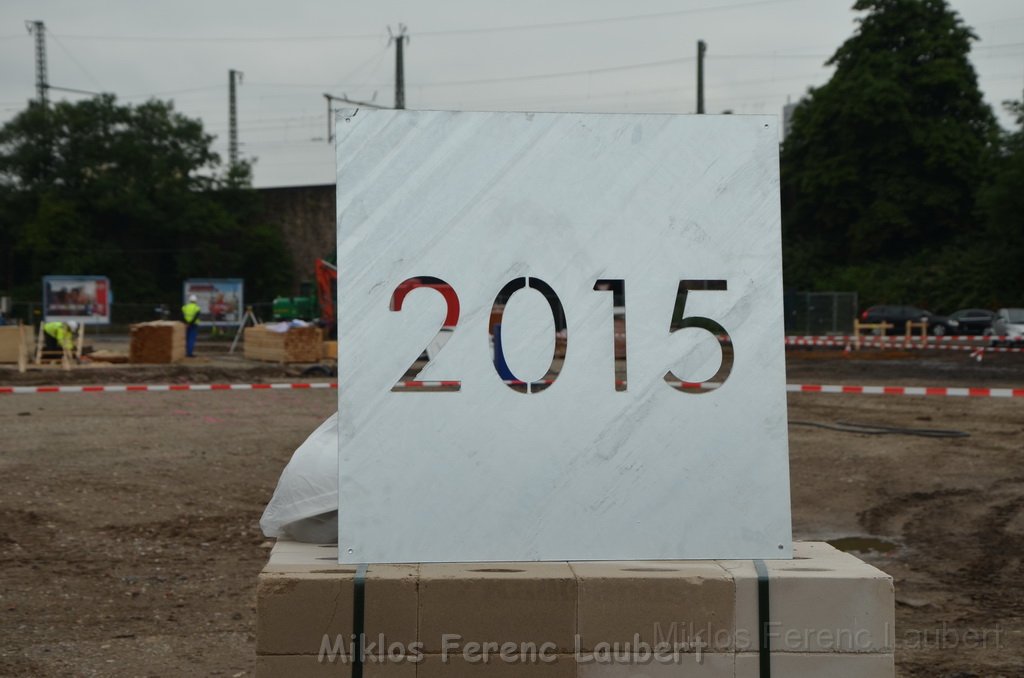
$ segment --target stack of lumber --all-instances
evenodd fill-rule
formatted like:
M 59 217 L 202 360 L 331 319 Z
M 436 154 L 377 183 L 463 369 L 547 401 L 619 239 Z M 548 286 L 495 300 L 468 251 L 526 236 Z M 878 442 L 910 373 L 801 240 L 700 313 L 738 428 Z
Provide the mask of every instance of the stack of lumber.
M 129 356 L 118 352 L 103 349 L 92 351 L 84 355 L 92 362 L 101 362 L 115 364 L 121 364 L 130 362 Z
M 35 343 L 34 330 L 33 326 L 11 325 L 0 326 L 0 363 L 19 363 L 23 356 L 27 357 L 33 349 Z
M 262 325 L 247 327 L 244 333 L 244 355 L 246 359 L 283 363 L 306 363 L 319 361 L 323 353 L 323 331 L 316 327 L 293 327 L 284 332 L 275 332 Z
M 133 363 L 156 363 L 161 364 L 177 362 L 185 358 L 185 326 L 182 322 L 174 321 L 154 321 L 145 323 L 133 324 L 130 329 L 131 334 L 130 339 L 129 360 Z

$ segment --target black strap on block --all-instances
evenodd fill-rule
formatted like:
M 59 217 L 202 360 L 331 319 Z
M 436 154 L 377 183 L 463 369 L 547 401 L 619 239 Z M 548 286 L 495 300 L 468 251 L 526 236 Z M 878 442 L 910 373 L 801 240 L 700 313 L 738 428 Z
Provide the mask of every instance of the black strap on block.
M 364 645 L 363 638 L 365 631 L 365 587 L 368 564 L 358 564 L 354 579 L 353 606 L 353 633 L 355 641 L 355 651 L 353 652 L 351 678 L 363 678 L 363 649 Z
M 758 634 L 759 672 L 760 678 L 771 678 L 770 618 L 770 606 L 769 575 L 764 560 L 755 559 L 753 562 L 758 576 Z

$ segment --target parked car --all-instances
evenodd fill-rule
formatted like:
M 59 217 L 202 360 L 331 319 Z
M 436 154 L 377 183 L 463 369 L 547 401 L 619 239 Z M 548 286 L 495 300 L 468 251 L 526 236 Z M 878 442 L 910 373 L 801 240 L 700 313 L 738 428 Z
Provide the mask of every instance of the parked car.
M 950 314 L 949 318 L 956 321 L 958 325 L 956 329 L 953 333 L 963 335 L 987 335 L 992 333 L 992 323 L 996 315 L 995 312 L 983 309 L 963 309 Z
M 998 310 L 992 325 L 992 333 L 997 339 L 992 342 L 1005 341 L 1008 343 L 1024 343 L 1024 308 L 1003 308 Z
M 904 334 L 906 329 L 906 322 L 927 322 L 927 332 L 935 336 L 940 336 L 957 331 L 959 324 L 956 320 L 943 316 L 934 314 L 929 311 L 914 306 L 902 305 L 880 305 L 870 307 L 861 314 L 861 322 L 868 323 L 877 323 L 888 322 L 894 326 L 887 329 L 887 334 Z

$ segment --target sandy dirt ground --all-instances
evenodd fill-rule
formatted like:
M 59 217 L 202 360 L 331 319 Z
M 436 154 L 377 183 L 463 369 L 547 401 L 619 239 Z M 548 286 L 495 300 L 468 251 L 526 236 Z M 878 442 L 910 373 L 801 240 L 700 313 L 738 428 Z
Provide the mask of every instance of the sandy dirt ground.
M 0 676 L 247 676 L 254 666 L 254 584 L 268 552 L 257 521 L 291 452 L 336 406 L 333 390 L 0 395 Z M 900 676 L 960 678 L 1024 676 L 1024 399 L 790 394 L 793 526 L 797 539 L 873 538 L 847 546 L 895 578 L 897 595 L 897 662 Z M 963 353 L 842 356 L 840 352 L 798 351 L 788 354 L 790 383 L 1024 387 L 1024 358 L 1018 355 L 989 356 L 979 364 Z M 182 368 L 90 367 L 67 373 L 0 372 L 0 384 L 226 382 L 294 380 L 302 369 L 254 364 L 212 351 Z M 840 421 L 962 431 L 969 437 L 936 438 L 839 432 L 795 423 L 831 424 Z

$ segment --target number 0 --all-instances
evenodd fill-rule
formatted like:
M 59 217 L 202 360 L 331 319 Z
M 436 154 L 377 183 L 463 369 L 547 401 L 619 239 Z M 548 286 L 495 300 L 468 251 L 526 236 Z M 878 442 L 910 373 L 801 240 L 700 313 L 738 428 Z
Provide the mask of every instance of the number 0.
M 499 300 L 511 298 L 513 294 L 527 286 L 542 293 L 549 303 L 556 328 L 560 317 L 564 317 L 564 310 L 560 300 L 552 288 L 545 282 L 537 278 L 525 278 L 521 277 L 508 282 L 498 294 L 492 306 L 491 316 L 497 320 L 496 324 L 500 325 L 504 310 L 499 304 Z M 512 380 L 506 380 L 506 385 L 520 393 L 537 393 L 551 386 L 558 377 L 560 368 L 556 367 L 554 351 L 546 374 L 538 382 L 528 383 L 514 378 L 509 370 L 506 363 L 499 330 L 495 333 L 494 354 L 494 366 L 499 376 L 505 379 L 511 375 Z M 568 347 L 566 336 L 566 352 Z

